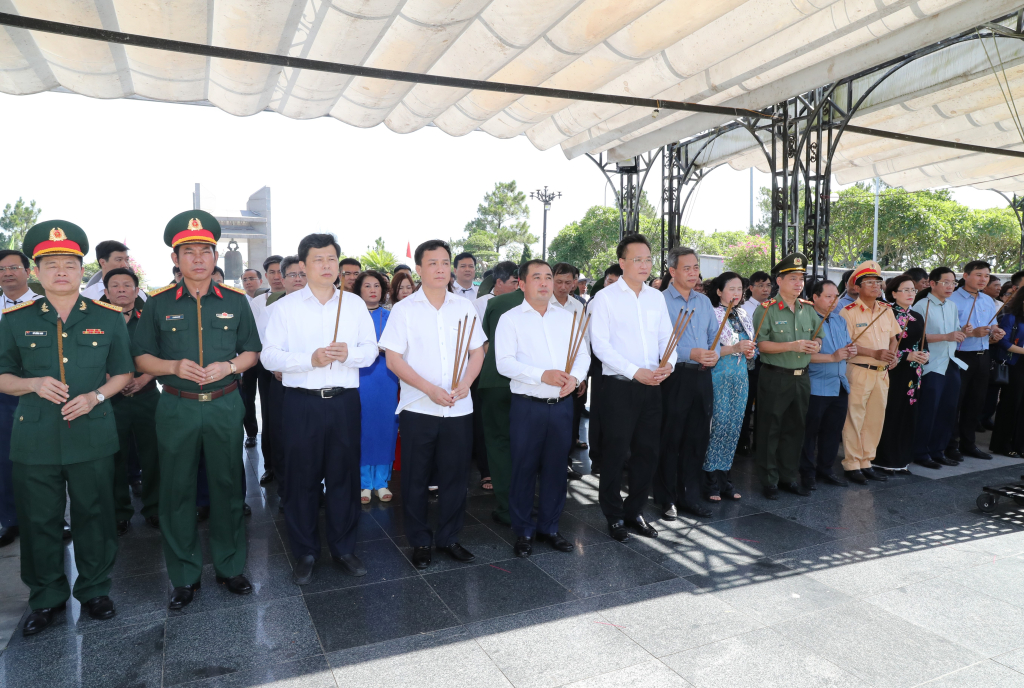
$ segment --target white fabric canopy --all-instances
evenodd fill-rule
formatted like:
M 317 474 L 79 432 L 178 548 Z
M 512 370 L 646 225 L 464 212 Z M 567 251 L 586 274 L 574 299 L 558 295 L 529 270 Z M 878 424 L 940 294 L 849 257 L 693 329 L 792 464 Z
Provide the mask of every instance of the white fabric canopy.
M 759 109 L 908 53 L 1018 9 L 1021 0 L 300 0 L 0 0 L 0 11 L 79 25 L 211 45 L 389 69 L 540 86 Z M 647 109 L 374 80 L 203 57 L 7 28 L 0 30 L 0 91 L 16 95 L 59 89 L 99 98 L 139 97 L 174 102 L 206 102 L 241 117 L 269 110 L 297 119 L 330 116 L 360 128 L 384 124 L 400 134 L 431 124 L 456 137 L 479 129 L 502 139 L 524 134 L 541 150 L 560 145 L 569 158 L 607 150 L 612 159 L 624 159 L 725 123 L 726 116 L 664 110 L 656 119 Z M 859 125 L 996 146 L 1021 144 L 977 41 L 916 63 L 874 94 L 855 121 Z M 834 169 L 842 182 L 881 174 L 887 181 L 912 188 L 959 183 L 998 184 L 1012 190 L 1024 185 L 1004 178 L 1024 169 L 1022 162 L 847 134 Z M 737 167 L 760 165 L 749 134 L 740 132 L 716 143 L 712 155 Z M 1015 93 L 1024 90 L 1022 42 L 1001 38 L 1000 46 Z

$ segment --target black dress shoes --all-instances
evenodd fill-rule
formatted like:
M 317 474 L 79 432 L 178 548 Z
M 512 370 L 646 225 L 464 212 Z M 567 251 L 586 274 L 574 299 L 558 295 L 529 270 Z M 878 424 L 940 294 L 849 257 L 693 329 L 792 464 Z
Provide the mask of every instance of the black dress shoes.
M 126 535 L 130 528 L 130 520 L 119 520 L 116 524 L 117 532 L 117 536 L 120 537 Z
M 776 486 L 767 486 L 763 488 L 763 493 L 766 498 L 770 500 L 778 500 L 779 496 L 779 488 Z
M 562 552 L 570 552 L 574 550 L 574 545 L 558 533 L 555 533 L 550 535 L 539 533 L 535 533 L 535 539 L 540 542 L 546 542 L 551 545 L 552 548 Z
M 579 472 L 572 468 L 572 466 L 568 466 L 567 471 L 567 481 L 576 481 L 582 479 L 582 473 Z
M 936 463 L 941 465 L 953 467 L 957 466 L 960 462 L 952 459 L 947 456 L 940 456 L 931 458 Z
M 183 608 L 193 601 L 195 592 L 199 590 L 201 586 L 200 581 L 193 584 L 174 588 L 169 603 L 168 608 L 172 610 L 179 610 Z
M 915 460 L 915 464 L 931 469 L 940 469 L 941 465 L 935 461 L 930 458 L 921 459 Z
M 66 601 L 58 606 L 50 608 L 43 608 L 32 611 L 27 618 L 23 627 L 23 636 L 29 636 L 34 635 L 40 632 L 52 624 L 55 616 L 60 612 L 66 610 Z
M 517 557 L 524 558 L 529 557 L 532 553 L 532 538 L 525 536 L 518 536 L 514 545 L 514 552 Z
M 966 448 L 961 450 L 962 455 L 984 460 L 992 460 L 992 455 L 979 449 L 977 446 Z
M 626 527 L 634 531 L 639 535 L 649 538 L 658 538 L 658 531 L 647 523 L 642 515 L 639 515 L 632 519 L 627 519 L 625 522 Z
M 803 497 L 810 496 L 811 491 L 801 484 L 794 482 L 790 482 L 788 483 L 781 483 L 779 487 L 783 490 Z
M 683 511 L 687 512 L 695 516 L 707 518 L 713 515 L 711 509 L 700 504 L 688 503 L 684 503 L 681 507 Z
M 676 521 L 678 516 L 678 512 L 674 503 L 669 503 L 663 512 L 662 520 L 670 522 Z
M 99 596 L 86 601 L 83 605 L 90 617 L 95 620 L 108 620 L 116 614 L 114 603 L 108 596 Z
M 963 455 L 957 448 L 953 447 L 948 447 L 944 453 L 946 458 L 959 462 L 963 460 Z
M 333 560 L 343 572 L 350 576 L 355 577 L 365 576 L 367 572 L 365 567 L 359 558 L 353 554 L 345 554 L 347 555 L 336 556 L 332 555 Z
M 845 487 L 849 485 L 848 481 L 831 472 L 829 473 L 824 473 L 818 474 L 818 480 L 832 485 Z
M 855 483 L 861 485 L 866 485 L 868 480 L 863 471 L 858 469 L 856 470 L 848 470 L 844 471 L 845 476 L 849 482 Z
M 19 534 L 19 526 L 10 526 L 6 527 L 0 528 L 0 547 L 4 547 L 13 543 Z
M 145 521 L 147 525 L 155 529 L 160 529 L 160 520 L 158 515 L 153 515 L 145 518 Z
M 306 585 L 312 582 L 313 576 L 313 571 L 316 561 L 314 555 L 305 555 L 296 561 L 293 571 L 293 582 L 297 585 Z
M 431 562 L 431 549 L 428 545 L 427 547 L 416 547 L 413 551 L 412 563 L 416 569 L 423 570 L 429 566 Z
M 197 516 L 196 514 L 197 524 L 205 521 L 209 518 L 210 510 L 210 506 L 202 506 L 197 508 Z
M 251 436 L 246 438 L 244 444 L 245 448 L 255 448 L 257 443 L 256 437 Z
M 871 467 L 861 469 L 861 473 L 869 480 L 881 482 L 887 481 L 888 479 L 884 472 L 875 469 Z
M 268 470 L 260 477 L 259 482 L 260 485 L 266 485 L 274 481 L 275 477 L 274 471 Z
M 462 563 L 466 563 L 474 560 L 476 557 L 457 542 L 444 547 L 439 547 L 438 549 L 446 553 L 455 560 Z
M 246 595 L 252 593 L 252 585 L 244 575 L 239 574 L 231 577 L 225 577 L 217 576 L 216 580 L 218 584 L 225 585 L 228 591 L 234 594 L 241 595 Z
M 620 520 L 609 523 L 609 533 L 612 538 L 620 542 L 625 542 L 629 539 L 629 535 L 625 527 L 625 523 L 621 520 Z

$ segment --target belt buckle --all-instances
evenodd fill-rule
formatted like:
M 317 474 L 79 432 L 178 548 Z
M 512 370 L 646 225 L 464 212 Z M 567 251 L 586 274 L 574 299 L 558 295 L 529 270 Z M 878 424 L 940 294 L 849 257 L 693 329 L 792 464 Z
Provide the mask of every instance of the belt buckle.
M 548 398 L 545 400 L 548 405 L 553 405 L 559 402 L 560 398 L 555 397 L 557 398 Z
M 793 375 L 795 376 L 799 376 L 803 374 L 804 371 L 801 369 L 797 369 L 793 371 Z
M 323 399 L 328 399 L 332 397 L 326 395 L 326 392 L 331 391 L 328 389 L 322 388 L 319 390 L 320 396 Z
M 202 402 L 208 402 L 212 401 L 212 392 L 202 392 L 197 394 L 197 401 Z

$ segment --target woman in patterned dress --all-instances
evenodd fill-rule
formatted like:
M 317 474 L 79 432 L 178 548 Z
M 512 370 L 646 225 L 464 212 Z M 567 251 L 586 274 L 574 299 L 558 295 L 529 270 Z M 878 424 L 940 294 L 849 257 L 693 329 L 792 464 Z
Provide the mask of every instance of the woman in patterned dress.
M 720 325 L 724 319 L 728 304 L 734 304 L 726 325 L 722 328 L 720 358 L 712 371 L 713 391 L 713 411 L 710 442 L 703 468 L 703 492 L 706 499 L 716 503 L 723 498 L 737 500 L 742 496 L 734 490 L 729 475 L 743 423 L 748 391 L 748 368 L 753 366 L 755 353 L 752 324 L 746 312 L 738 306 L 743 293 L 742 279 L 737 273 L 727 272 L 715 278 L 707 291 Z
M 914 302 L 917 291 L 912 275 L 904 274 L 890 280 L 885 292 L 885 298 L 892 306 L 892 311 L 901 329 L 901 333 L 897 334 L 897 358 L 889 367 L 888 373 L 890 381 L 883 430 L 872 466 L 889 474 L 900 473 L 910 474 L 909 466 L 913 461 L 917 392 L 920 386 L 923 370 L 922 365 L 928 361 L 928 352 L 921 350 L 924 328 L 923 317 L 910 309 Z

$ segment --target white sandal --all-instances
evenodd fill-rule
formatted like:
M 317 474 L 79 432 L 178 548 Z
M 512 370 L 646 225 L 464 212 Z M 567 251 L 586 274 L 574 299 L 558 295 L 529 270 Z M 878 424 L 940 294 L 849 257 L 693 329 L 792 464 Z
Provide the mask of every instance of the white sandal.
M 366 504 L 370 503 L 371 499 L 371 490 L 367 489 L 363 489 L 361 492 L 361 503 Z
M 377 495 L 381 502 L 390 502 L 393 496 L 390 490 L 386 488 L 382 488 L 377 490 Z

